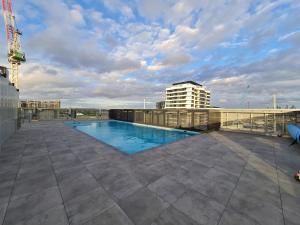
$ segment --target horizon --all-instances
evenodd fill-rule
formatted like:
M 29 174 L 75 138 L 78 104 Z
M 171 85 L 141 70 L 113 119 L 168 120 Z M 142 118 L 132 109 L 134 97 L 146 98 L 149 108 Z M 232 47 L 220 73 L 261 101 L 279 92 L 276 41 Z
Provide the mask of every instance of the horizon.
M 20 99 L 60 99 L 63 107 L 112 108 L 143 108 L 145 98 L 150 108 L 154 108 L 156 102 L 164 100 L 165 88 L 176 82 L 191 80 L 204 85 L 211 93 L 211 105 L 224 108 L 272 108 L 272 95 L 276 93 L 278 106 L 293 106 L 300 107 L 300 75 L 300 24 L 300 2 L 295 0 L 261 1 L 199 1 L 195 0 L 185 1 L 165 1 L 161 0 L 143 1 L 100 0 L 96 1 L 68 0 L 54 0 L 50 2 L 43 0 L 22 0 L 14 2 L 13 7 L 16 17 L 17 26 L 23 33 L 22 40 L 22 49 L 26 54 L 27 62 L 21 65 L 20 84 Z M 2 15 L 0 22 L 2 33 L 0 43 L 3 47 L 0 53 L 0 64 L 8 67 L 4 23 Z

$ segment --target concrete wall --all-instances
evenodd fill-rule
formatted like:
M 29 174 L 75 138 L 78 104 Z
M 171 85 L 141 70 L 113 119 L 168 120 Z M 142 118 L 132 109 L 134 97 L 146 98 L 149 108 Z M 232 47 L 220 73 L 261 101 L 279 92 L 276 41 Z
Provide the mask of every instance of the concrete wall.
M 5 140 L 11 136 L 17 129 L 17 118 L 18 116 L 17 109 L 19 97 L 19 93 L 13 86 L 9 85 L 9 81 L 5 78 L 1 76 L 0 77 L 0 149 L 1 151 L 1 146 Z

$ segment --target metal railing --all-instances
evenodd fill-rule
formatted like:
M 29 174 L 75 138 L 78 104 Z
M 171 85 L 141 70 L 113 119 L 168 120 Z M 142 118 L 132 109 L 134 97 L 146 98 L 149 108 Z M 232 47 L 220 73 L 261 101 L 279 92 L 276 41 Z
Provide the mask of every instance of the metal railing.
M 22 122 L 30 122 L 33 120 L 45 121 L 46 120 L 68 120 L 72 119 L 85 120 L 94 120 L 109 119 L 109 115 L 108 110 L 91 109 L 83 108 L 74 108 L 70 109 L 62 108 L 60 109 L 20 109 L 19 117 Z
M 261 109 L 253 110 L 246 110 L 222 109 L 221 112 L 221 124 L 220 128 L 224 130 L 232 130 L 248 132 L 255 133 L 261 133 L 271 135 L 288 135 L 287 130 L 287 125 L 291 123 L 300 125 L 300 110 L 280 109 L 273 109 L 259 110 Z

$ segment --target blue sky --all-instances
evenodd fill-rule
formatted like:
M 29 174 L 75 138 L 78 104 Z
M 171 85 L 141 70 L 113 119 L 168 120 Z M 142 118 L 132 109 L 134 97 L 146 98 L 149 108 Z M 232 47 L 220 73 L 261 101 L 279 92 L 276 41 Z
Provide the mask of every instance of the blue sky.
M 138 108 L 143 106 L 143 98 L 147 99 L 149 108 L 154 106 L 154 102 L 163 99 L 164 89 L 172 83 L 185 80 L 193 80 L 204 84 L 212 93 L 212 105 L 224 107 L 243 108 L 249 104 L 252 108 L 271 107 L 273 93 L 277 95 L 279 104 L 300 106 L 300 22 L 300 1 L 294 0 L 214 0 L 184 0 L 180 1 L 166 0 L 132 0 L 128 1 L 114 0 L 54 0 L 50 2 L 45 0 L 20 0 L 13 3 L 16 14 L 18 27 L 23 31 L 22 45 L 27 57 L 27 63 L 22 66 L 20 80 L 21 98 L 62 99 L 63 105 L 68 106 L 115 108 Z M 2 64 L 6 64 L 6 50 L 3 20 L 0 22 L 3 29 L 0 41 L 1 47 L 0 59 Z

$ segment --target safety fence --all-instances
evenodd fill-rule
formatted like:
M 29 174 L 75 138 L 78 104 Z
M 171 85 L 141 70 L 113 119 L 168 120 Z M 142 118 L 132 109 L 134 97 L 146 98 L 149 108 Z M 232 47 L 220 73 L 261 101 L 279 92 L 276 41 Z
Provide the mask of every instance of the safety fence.
M 151 125 L 167 127 L 178 128 L 193 130 L 199 130 L 218 129 L 220 126 L 220 120 L 219 122 L 220 112 L 211 112 L 208 110 L 182 110 L 162 109 L 164 110 L 152 109 L 147 110 L 139 109 L 113 109 L 109 111 L 109 118 L 113 119 L 144 124 Z
M 20 118 L 22 122 L 30 122 L 33 120 L 45 121 L 48 120 L 72 120 L 76 119 L 81 120 L 94 120 L 109 119 L 109 115 L 108 110 L 104 110 L 83 108 L 62 108 L 60 109 L 20 109 L 19 112 L 19 118 Z
M 170 109 L 151 109 L 147 110 L 143 109 L 113 109 L 109 111 L 109 117 L 112 119 L 158 126 L 196 130 L 210 130 L 215 129 L 235 131 L 244 132 L 259 133 L 271 135 L 287 135 L 287 125 L 291 123 L 300 125 L 300 110 L 284 109 L 200 109 L 192 110 L 180 109 L 176 110 Z
M 248 132 L 255 133 L 261 133 L 271 135 L 287 135 L 287 124 L 295 124 L 300 125 L 300 110 L 288 109 L 264 109 L 266 110 L 258 109 L 244 109 L 240 110 L 228 109 L 221 109 L 221 129 L 226 130 L 232 130 Z

